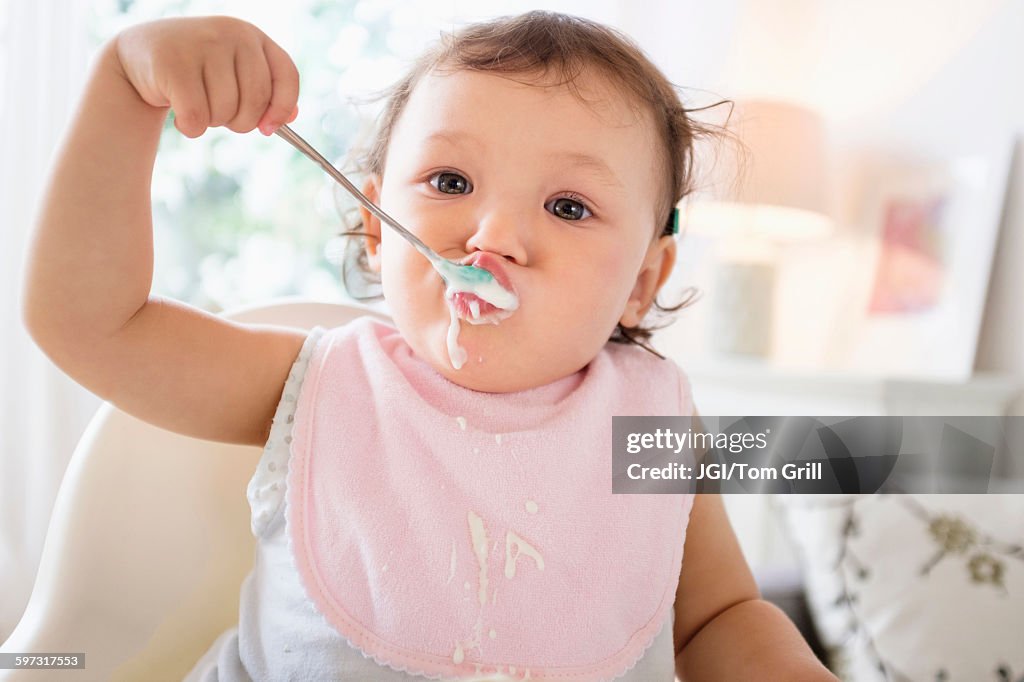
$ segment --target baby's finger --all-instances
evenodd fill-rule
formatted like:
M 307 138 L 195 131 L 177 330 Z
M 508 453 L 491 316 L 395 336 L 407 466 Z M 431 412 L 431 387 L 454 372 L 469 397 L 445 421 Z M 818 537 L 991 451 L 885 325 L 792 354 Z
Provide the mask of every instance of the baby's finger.
M 299 74 L 293 62 L 286 52 L 267 37 L 263 42 L 263 49 L 271 73 L 272 85 L 271 101 L 258 124 L 262 134 L 269 135 L 287 121 L 296 107 L 299 89 Z
M 174 125 L 183 134 L 191 138 L 196 138 L 203 134 L 208 126 L 210 114 L 202 77 L 202 71 L 198 64 L 194 73 L 186 77 L 181 75 L 169 84 L 167 96 L 174 114 Z
M 240 46 L 236 54 L 235 62 L 236 76 L 239 87 L 239 106 L 234 119 L 229 122 L 228 127 L 235 132 L 244 133 L 253 130 L 257 125 L 269 104 L 271 96 L 271 74 L 261 47 L 256 44 Z
M 206 57 L 203 68 L 203 81 L 210 112 L 209 127 L 220 127 L 236 117 L 239 105 L 239 85 L 236 80 L 232 53 L 222 50 L 218 50 Z

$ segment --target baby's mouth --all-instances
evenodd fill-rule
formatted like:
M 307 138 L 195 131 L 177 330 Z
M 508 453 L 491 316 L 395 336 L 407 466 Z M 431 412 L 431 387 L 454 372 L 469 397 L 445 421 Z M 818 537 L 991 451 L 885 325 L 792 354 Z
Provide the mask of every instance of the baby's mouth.
M 484 300 L 472 293 L 466 292 L 456 292 L 449 299 L 458 317 L 474 324 L 496 324 L 512 315 L 514 311 L 499 308 Z

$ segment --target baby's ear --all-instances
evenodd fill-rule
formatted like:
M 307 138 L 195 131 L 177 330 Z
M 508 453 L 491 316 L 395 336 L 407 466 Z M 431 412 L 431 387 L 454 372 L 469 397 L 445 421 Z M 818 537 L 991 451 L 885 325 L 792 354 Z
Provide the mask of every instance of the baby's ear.
M 640 324 L 653 302 L 658 291 L 668 278 L 674 266 L 676 254 L 676 245 L 673 236 L 662 236 L 649 247 L 637 276 L 636 281 L 619 322 L 623 327 L 632 328 Z
M 362 226 L 362 231 L 371 236 L 364 236 L 364 246 L 367 256 L 368 267 L 374 272 L 381 273 L 381 224 L 379 219 L 364 207 L 360 205 L 359 209 Z M 380 180 L 378 176 L 372 174 L 364 183 L 361 189 L 368 199 L 379 206 L 380 188 Z

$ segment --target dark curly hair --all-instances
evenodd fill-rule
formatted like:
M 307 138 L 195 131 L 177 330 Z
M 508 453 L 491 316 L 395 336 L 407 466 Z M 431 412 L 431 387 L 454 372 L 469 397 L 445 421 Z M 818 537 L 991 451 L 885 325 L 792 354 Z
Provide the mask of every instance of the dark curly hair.
M 672 84 L 631 39 L 616 30 L 587 19 L 546 11 L 531 11 L 523 14 L 470 25 L 452 33 L 443 33 L 441 39 L 416 60 L 407 75 L 373 99 L 388 98 L 368 147 L 353 152 L 357 172 L 382 176 L 392 132 L 414 88 L 425 75 L 438 68 L 465 69 L 509 75 L 529 74 L 558 75 L 557 85 L 564 85 L 584 101 L 575 81 L 585 68 L 594 68 L 633 101 L 652 110 L 661 144 L 666 181 L 656 214 L 664 217 L 655 225 L 655 235 L 672 235 L 676 205 L 696 189 L 694 170 L 695 142 L 704 137 L 729 136 L 727 128 L 696 122 L 689 114 L 732 102 L 727 99 L 699 109 L 686 109 Z M 361 230 L 357 212 L 351 214 L 356 217 L 340 235 L 349 237 L 342 262 L 342 280 L 350 296 L 361 301 L 382 299 L 379 275 L 369 270 L 365 248 L 357 236 L 374 237 Z M 635 344 L 662 358 L 648 343 L 653 331 L 672 323 L 671 319 L 666 325 L 626 327 L 619 323 L 608 341 Z M 652 306 L 663 313 L 675 312 L 693 303 L 700 296 L 695 287 L 687 287 L 680 302 L 667 308 L 654 301 Z

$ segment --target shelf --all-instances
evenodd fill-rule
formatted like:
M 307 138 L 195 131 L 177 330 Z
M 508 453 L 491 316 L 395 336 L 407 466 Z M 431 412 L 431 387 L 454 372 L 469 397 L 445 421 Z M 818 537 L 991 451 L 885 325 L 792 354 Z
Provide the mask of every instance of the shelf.
M 1004 414 L 1021 390 L 1020 380 L 1008 373 L 982 372 L 963 382 L 916 379 L 782 368 L 759 361 L 733 361 L 712 360 L 681 365 L 691 380 L 696 404 L 701 413 L 711 415 L 770 415 L 774 414 L 833 415 L 847 414 L 946 415 Z

